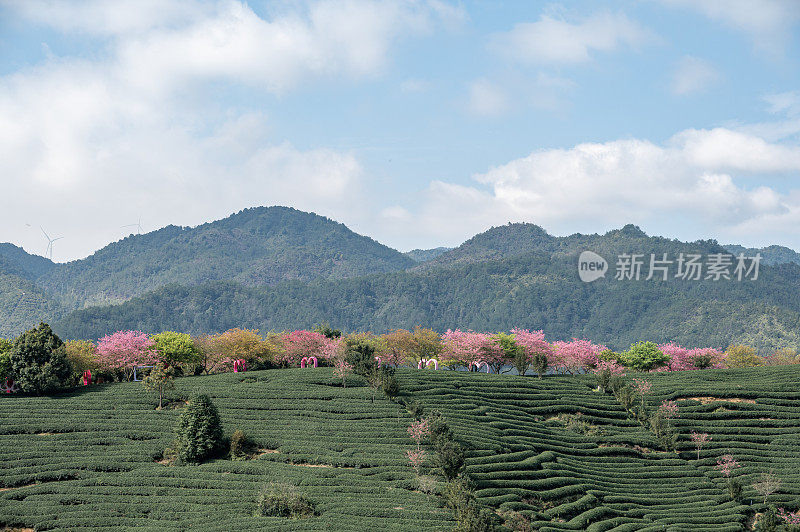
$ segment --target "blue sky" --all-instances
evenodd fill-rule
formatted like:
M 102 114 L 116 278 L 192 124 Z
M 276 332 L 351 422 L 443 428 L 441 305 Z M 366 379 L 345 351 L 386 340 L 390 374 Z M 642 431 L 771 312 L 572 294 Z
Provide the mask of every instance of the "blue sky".
M 634 222 L 650 233 L 689 240 L 711 238 L 750 245 L 784 244 L 800 250 L 800 1 L 793 0 L 656 0 L 601 2 L 466 2 L 382 0 L 271 2 L 142 0 L 66 2 L 0 0 L 0 184 L 10 199 L 0 211 L 0 238 L 42 254 L 47 244 L 38 226 L 63 239 L 55 243 L 54 260 L 78 259 L 127 234 L 141 215 L 144 231 L 170 224 L 195 225 L 255 205 L 285 204 L 331 217 L 401 250 L 457 244 L 488 227 L 512 221 L 536 222 L 552 233 L 600 232 Z

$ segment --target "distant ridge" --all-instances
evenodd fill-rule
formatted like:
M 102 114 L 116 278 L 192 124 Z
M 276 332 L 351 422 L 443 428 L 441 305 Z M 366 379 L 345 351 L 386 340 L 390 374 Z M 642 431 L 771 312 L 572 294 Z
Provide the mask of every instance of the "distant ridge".
M 444 247 L 436 247 L 438 248 L 426 249 L 416 249 L 403 253 L 417 262 L 426 262 L 432 260 L 446 252 L 451 250 L 454 248 Z
M 723 245 L 727 251 L 735 255 L 743 254 L 746 256 L 754 256 L 761 253 L 763 264 L 772 265 L 787 264 L 791 263 L 800 264 L 800 253 L 797 252 L 787 247 L 775 245 L 761 248 L 746 248 L 740 245 L 732 244 Z

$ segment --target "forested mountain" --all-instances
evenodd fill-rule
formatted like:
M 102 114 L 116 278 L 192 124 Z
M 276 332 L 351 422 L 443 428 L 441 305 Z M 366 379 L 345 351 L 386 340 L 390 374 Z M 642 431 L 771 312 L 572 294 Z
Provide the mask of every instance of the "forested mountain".
M 457 267 L 392 273 L 338 281 L 303 283 L 284 283 L 268 288 L 248 288 L 235 283 L 213 283 L 196 287 L 171 286 L 118 306 L 89 309 L 71 314 L 55 326 L 58 332 L 69 337 L 92 338 L 117 329 L 132 328 L 155 332 L 168 328 L 196 332 L 220 331 L 237 326 L 276 330 L 303 327 L 326 321 L 348 330 L 370 330 L 377 332 L 423 324 L 440 331 L 452 328 L 483 330 L 507 330 L 514 326 L 543 329 L 551 339 L 590 338 L 618 349 L 642 339 L 724 347 L 733 342 L 747 342 L 765 351 L 778 347 L 800 346 L 800 301 L 795 296 L 800 288 L 800 267 L 793 265 L 763 268 L 757 281 L 723 281 L 643 280 L 618 281 L 610 277 L 590 284 L 581 282 L 576 275 L 576 255 L 555 256 L 533 251 L 507 259 L 475 263 Z M 606 244 L 605 252 L 618 253 L 646 243 L 660 250 L 659 238 L 639 242 L 640 236 L 617 231 Z M 697 251 L 697 246 L 669 241 L 675 250 Z
M 283 207 L 247 209 L 226 219 L 191 228 L 169 227 L 144 235 L 130 236 L 85 259 L 62 265 L 29 255 L 16 246 L 0 245 L 0 337 L 13 335 L 43 319 L 53 322 L 57 331 L 68 338 L 96 338 L 114 330 L 131 328 L 154 332 L 169 329 L 198 333 L 245 326 L 265 330 L 307 327 L 326 321 L 343 329 L 380 332 L 399 327 L 427 326 L 443 332 L 447 329 L 506 330 L 515 326 L 545 330 L 552 340 L 585 337 L 619 349 L 640 338 L 724 347 L 735 340 L 750 343 L 762 350 L 800 344 L 800 266 L 793 263 L 762 267 L 758 281 L 725 281 L 645 280 L 647 264 L 641 281 L 613 279 L 618 256 L 627 253 L 676 259 L 680 253 L 721 254 L 727 250 L 714 241 L 685 242 L 649 236 L 633 225 L 602 234 L 553 237 L 534 224 L 511 224 L 480 233 L 453 250 L 419 250 L 405 255 L 360 235 L 329 219 Z M 576 260 L 582 251 L 593 251 L 608 260 L 607 277 L 588 284 L 579 280 Z
M 764 264 L 770 265 L 774 265 L 791 263 L 800 264 L 800 253 L 786 247 L 774 245 L 762 248 L 746 248 L 742 246 L 733 244 L 724 245 L 727 251 L 735 255 L 742 253 L 748 256 L 754 256 L 757 254 L 761 254 Z
M 417 262 L 426 262 L 436 258 L 446 252 L 454 248 L 442 247 L 436 247 L 438 248 L 426 249 L 416 249 L 403 253 Z
M 87 258 L 57 266 L 39 278 L 39 284 L 69 307 L 78 308 L 98 304 L 119 302 L 171 283 L 194 285 L 216 280 L 232 280 L 248 286 L 270 285 L 287 280 L 337 279 L 398 270 L 415 263 L 412 259 L 367 237 L 356 234 L 343 225 L 327 218 L 285 207 L 249 208 L 222 220 L 191 228 L 171 226 L 143 235 L 133 235 L 109 245 Z
M 55 268 L 56 264 L 46 258 L 28 253 L 22 248 L 9 243 L 0 243 L 0 271 L 12 272 L 30 280 L 35 280 Z

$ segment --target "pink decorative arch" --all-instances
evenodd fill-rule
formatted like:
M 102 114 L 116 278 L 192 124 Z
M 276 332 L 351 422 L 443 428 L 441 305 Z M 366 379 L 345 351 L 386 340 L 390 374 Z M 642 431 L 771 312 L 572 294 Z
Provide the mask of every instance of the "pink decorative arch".
M 469 366 L 470 370 L 473 366 L 476 368 L 476 371 L 480 371 L 481 367 L 485 367 L 486 369 L 486 373 L 489 373 L 490 370 L 488 364 L 484 361 L 478 361 L 474 362 L 471 362 Z
M 244 359 L 239 359 L 234 361 L 233 368 L 234 372 L 243 372 L 247 371 L 246 362 Z
M 318 367 L 318 361 L 316 357 L 314 356 L 310 356 L 308 357 L 303 357 L 301 360 L 301 368 L 312 367 L 311 365 L 313 362 L 313 367 L 316 368 Z
M 438 360 L 436 359 L 426 359 L 424 358 L 419 361 L 418 365 L 418 369 L 429 368 L 431 364 L 433 364 L 435 370 L 438 370 Z
M 92 380 L 92 375 L 90 370 L 86 370 L 83 374 L 83 386 L 90 385 Z

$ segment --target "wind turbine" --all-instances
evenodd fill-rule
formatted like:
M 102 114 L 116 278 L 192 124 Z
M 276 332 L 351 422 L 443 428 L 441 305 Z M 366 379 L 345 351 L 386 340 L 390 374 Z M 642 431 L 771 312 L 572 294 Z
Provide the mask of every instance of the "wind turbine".
M 137 227 L 137 235 L 141 234 L 142 225 L 141 227 L 141 216 L 140 216 L 137 224 L 131 224 L 123 225 L 122 228 L 133 227 Z
M 58 240 L 62 239 L 64 237 L 51 238 L 44 230 L 42 226 L 40 226 L 41 231 L 48 240 L 48 244 L 45 255 L 52 261 L 53 251 L 53 243 Z

